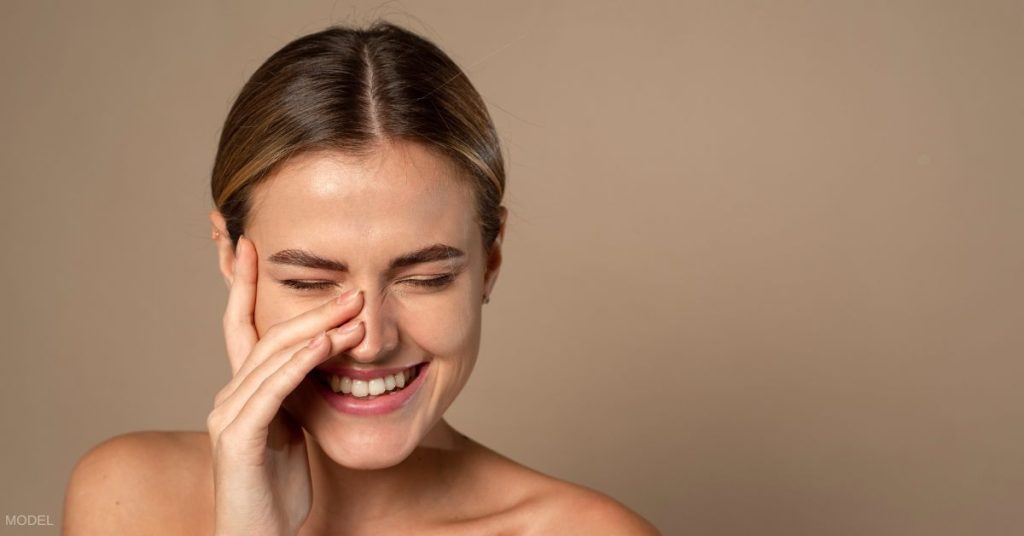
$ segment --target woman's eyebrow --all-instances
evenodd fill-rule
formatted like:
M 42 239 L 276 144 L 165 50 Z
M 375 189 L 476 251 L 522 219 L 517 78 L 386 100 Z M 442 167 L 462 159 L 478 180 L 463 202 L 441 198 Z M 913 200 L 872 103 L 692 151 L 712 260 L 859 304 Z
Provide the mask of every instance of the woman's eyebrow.
M 285 249 L 271 255 L 265 259 L 271 263 L 297 266 L 343 272 L 349 272 L 346 263 L 325 258 L 308 251 L 300 249 Z M 391 260 L 388 270 L 393 271 L 407 266 L 444 260 L 462 258 L 466 255 L 462 250 L 448 245 L 439 243 L 408 253 L 399 256 Z

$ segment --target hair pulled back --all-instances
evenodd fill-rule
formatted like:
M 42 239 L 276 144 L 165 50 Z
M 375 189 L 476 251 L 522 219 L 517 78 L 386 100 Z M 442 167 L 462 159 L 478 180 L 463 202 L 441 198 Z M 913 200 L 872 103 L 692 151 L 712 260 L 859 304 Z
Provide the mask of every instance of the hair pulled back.
M 226 229 L 234 245 L 245 229 L 252 190 L 286 160 L 308 150 L 334 149 L 356 157 L 369 155 L 384 142 L 405 140 L 421 143 L 441 153 L 469 178 L 475 191 L 476 213 L 486 251 L 494 242 L 500 227 L 499 210 L 505 187 L 505 170 L 497 133 L 484 102 L 463 71 L 434 43 L 394 24 L 378 20 L 363 30 L 337 25 L 293 40 L 269 57 L 246 82 L 234 102 L 223 126 L 212 172 L 211 189 L 214 204 L 226 221 Z

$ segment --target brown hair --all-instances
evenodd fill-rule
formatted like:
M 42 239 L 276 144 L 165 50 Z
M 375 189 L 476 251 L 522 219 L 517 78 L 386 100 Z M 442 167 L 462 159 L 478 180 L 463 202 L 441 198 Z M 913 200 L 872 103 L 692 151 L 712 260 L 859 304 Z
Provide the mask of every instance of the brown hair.
M 234 245 L 244 230 L 252 189 L 289 158 L 308 150 L 335 149 L 356 157 L 367 156 L 387 140 L 418 141 L 446 156 L 472 180 L 476 195 L 476 220 L 480 225 L 485 251 L 491 247 L 500 228 L 499 210 L 505 187 L 504 163 L 497 134 L 484 102 L 463 71 L 434 43 L 394 24 L 378 20 L 365 29 L 333 25 L 324 30 L 295 39 L 269 57 L 246 82 L 232 106 L 223 126 L 212 173 L 211 190 L 214 203 L 225 219 L 228 233 Z

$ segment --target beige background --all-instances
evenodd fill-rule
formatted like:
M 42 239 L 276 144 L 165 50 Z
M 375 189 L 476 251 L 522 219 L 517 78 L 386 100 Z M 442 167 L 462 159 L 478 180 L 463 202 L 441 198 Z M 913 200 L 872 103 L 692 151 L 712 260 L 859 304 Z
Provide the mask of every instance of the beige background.
M 767 535 L 996 535 L 1024 533 L 1024 396 L 1022 392 L 1024 239 L 1024 73 L 1024 7 L 1018 2 L 521 2 L 486 5 L 468 0 L 439 2 L 48 2 L 6 1 L 0 4 L 0 141 L 3 280 L 1 513 L 42 513 L 59 523 L 63 489 L 74 460 L 104 437 L 139 429 L 202 429 L 214 393 L 229 378 L 219 324 L 226 295 L 208 236 L 208 180 L 219 130 L 232 99 L 255 68 L 286 41 L 334 23 L 385 17 L 432 38 L 466 70 L 490 106 L 508 155 L 510 219 L 504 269 L 486 313 L 481 357 L 473 379 L 448 415 L 455 426 L 499 451 L 545 472 L 602 490 L 653 520 L 666 534 Z M 20 527 L 9 534 L 45 533 Z

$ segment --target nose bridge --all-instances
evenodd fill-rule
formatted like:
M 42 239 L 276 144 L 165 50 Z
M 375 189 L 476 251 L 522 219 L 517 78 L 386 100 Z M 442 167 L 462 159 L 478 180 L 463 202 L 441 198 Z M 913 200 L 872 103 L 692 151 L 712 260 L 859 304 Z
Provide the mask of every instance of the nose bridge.
M 397 328 L 387 305 L 385 292 L 380 294 L 364 292 L 364 305 L 356 319 L 362 320 L 364 324 L 364 337 L 358 344 L 347 352 L 355 361 L 363 363 L 371 363 L 385 359 L 397 345 Z

